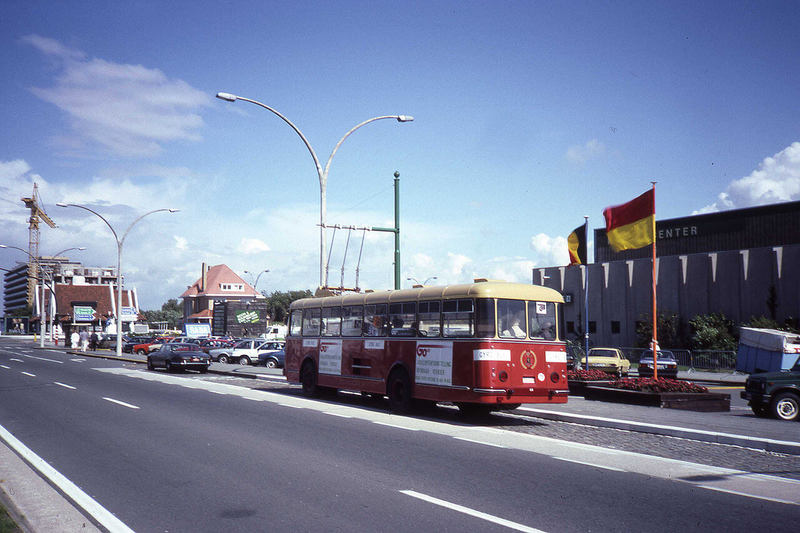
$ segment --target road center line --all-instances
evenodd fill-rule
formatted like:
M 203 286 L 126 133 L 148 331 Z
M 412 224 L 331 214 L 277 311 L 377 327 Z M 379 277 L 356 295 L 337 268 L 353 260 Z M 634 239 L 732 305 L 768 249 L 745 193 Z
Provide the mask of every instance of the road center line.
M 73 390 L 76 390 L 76 387 L 71 386 L 60 382 L 55 381 L 54 384 L 55 384 L 62 387 Z
M 485 513 L 466 507 L 459 505 L 411 490 L 401 490 L 400 492 L 406 495 L 437 505 L 469 515 L 512 529 L 529 533 L 542 533 L 542 530 L 535 529 L 524 525 Z
M 22 362 L 24 363 L 24 361 L 20 359 L 14 358 L 10 358 L 9 360 L 11 361 Z
M 0 365 L 0 368 L 9 369 L 10 369 L 10 367 L 5 365 Z
M 23 355 L 23 357 L 34 359 L 62 364 L 63 364 L 63 361 L 34 356 L 30 355 Z
M 104 397 L 102 398 L 104 400 L 123 406 L 133 409 L 140 409 L 140 407 L 117 400 L 112 398 Z
M 32 377 L 36 377 L 36 375 L 28 372 L 22 371 L 21 373 L 28 376 Z

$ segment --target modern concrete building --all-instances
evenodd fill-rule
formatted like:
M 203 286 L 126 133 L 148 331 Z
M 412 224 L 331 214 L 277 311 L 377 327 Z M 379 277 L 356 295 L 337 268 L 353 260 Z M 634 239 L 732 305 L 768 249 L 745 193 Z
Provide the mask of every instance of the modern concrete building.
M 800 243 L 800 202 L 786 203 L 657 221 L 656 228 L 657 250 L 656 269 L 658 313 L 678 314 L 685 325 L 698 314 L 723 313 L 737 324 L 762 316 L 796 324 L 800 314 Z M 594 230 L 595 262 L 584 267 L 575 266 L 534 269 L 532 283 L 551 287 L 563 293 L 568 302 L 564 307 L 564 317 L 568 338 L 577 338 L 583 332 L 585 284 L 583 272 L 588 269 L 588 310 L 590 339 L 594 345 L 635 346 L 637 321 L 648 320 L 651 313 L 651 247 L 614 253 L 608 245 L 604 228 Z

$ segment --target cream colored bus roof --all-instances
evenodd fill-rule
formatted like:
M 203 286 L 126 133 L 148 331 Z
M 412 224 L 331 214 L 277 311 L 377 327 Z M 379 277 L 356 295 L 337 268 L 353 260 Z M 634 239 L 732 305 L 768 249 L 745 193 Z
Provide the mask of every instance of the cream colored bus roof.
M 291 309 L 319 307 L 329 307 L 385 303 L 467 298 L 497 298 L 564 303 L 562 295 L 556 290 L 541 286 L 499 281 L 477 281 L 470 284 L 422 287 L 392 291 L 385 291 L 366 293 L 352 293 L 344 295 L 319 298 L 308 298 L 297 300 L 291 304 Z

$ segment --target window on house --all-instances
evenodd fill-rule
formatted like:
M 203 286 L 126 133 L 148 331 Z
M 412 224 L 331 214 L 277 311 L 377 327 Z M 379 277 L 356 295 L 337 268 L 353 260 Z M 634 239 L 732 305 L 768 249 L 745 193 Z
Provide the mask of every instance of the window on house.
M 614 334 L 619 334 L 621 330 L 621 326 L 620 321 L 611 321 L 611 333 Z

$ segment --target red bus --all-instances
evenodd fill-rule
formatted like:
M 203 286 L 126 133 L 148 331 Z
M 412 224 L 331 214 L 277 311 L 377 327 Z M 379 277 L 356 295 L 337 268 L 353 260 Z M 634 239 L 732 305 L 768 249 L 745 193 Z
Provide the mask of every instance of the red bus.
M 563 298 L 557 291 L 539 286 L 477 279 L 471 284 L 437 286 L 302 299 L 291 303 L 284 372 L 289 382 L 301 384 L 306 395 L 313 396 L 325 390 L 341 389 L 388 396 L 390 408 L 405 413 L 416 403 L 453 402 L 465 411 L 484 411 L 515 408 L 524 403 L 566 403 L 568 394 L 565 344 L 560 326 Z

